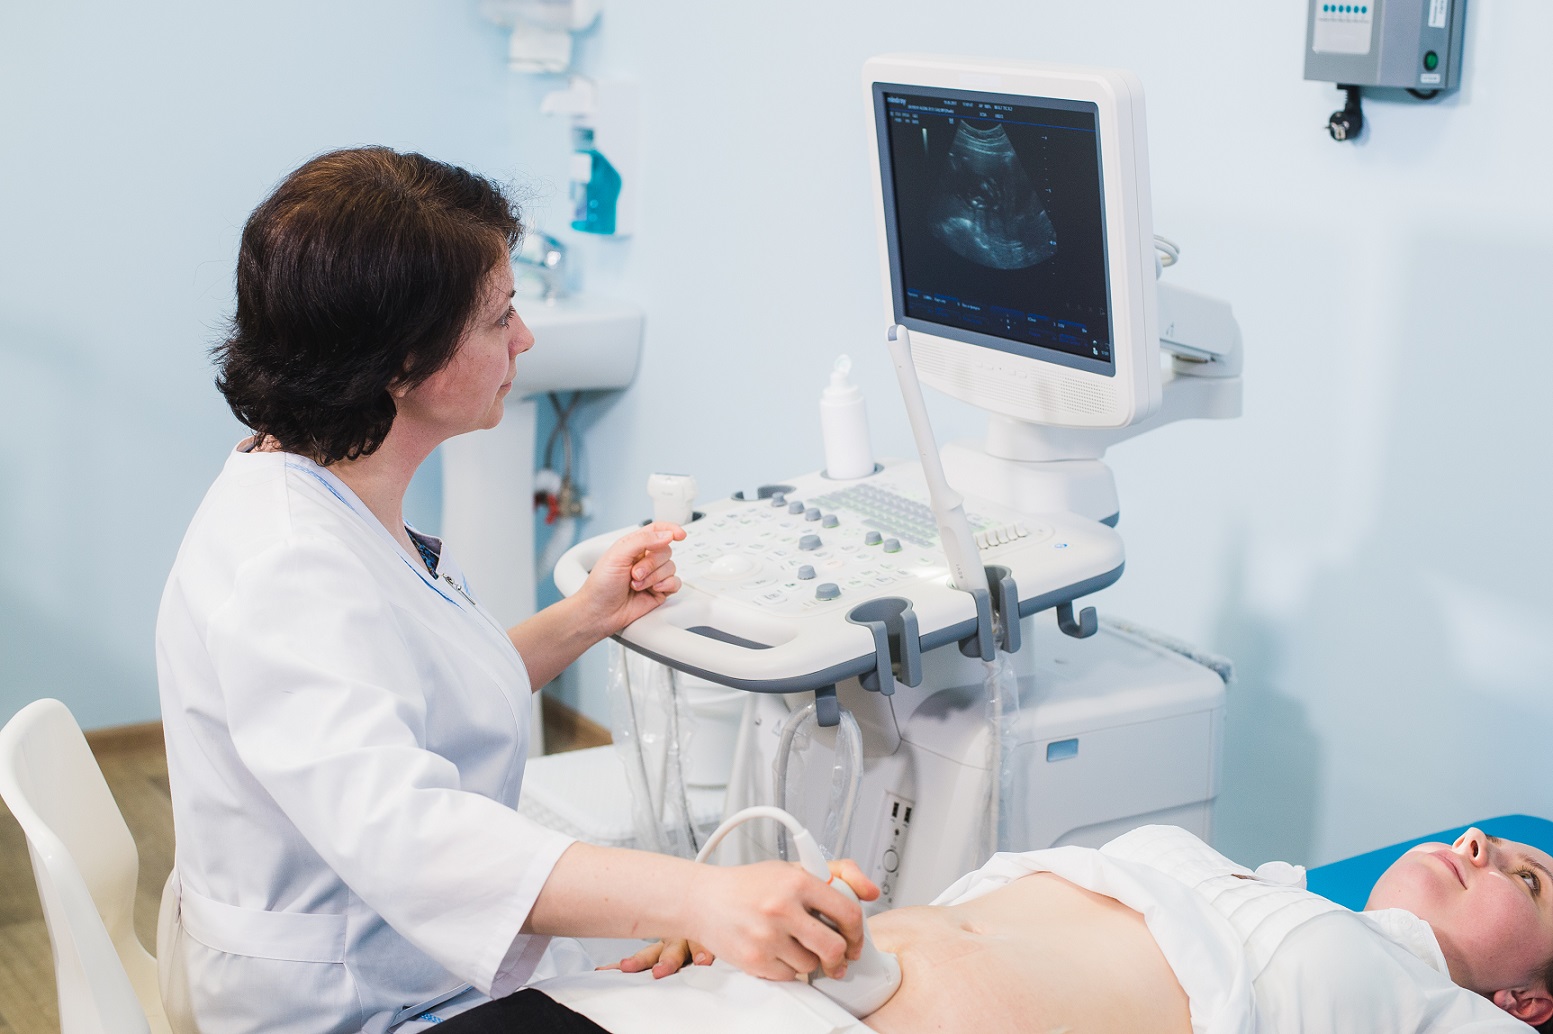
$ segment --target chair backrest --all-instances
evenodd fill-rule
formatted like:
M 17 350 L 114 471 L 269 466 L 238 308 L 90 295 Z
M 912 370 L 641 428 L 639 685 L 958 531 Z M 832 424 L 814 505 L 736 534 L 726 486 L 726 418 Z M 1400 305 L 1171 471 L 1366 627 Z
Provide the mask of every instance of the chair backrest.
M 59 998 L 62 1034 L 159 1034 L 168 1030 L 159 995 L 155 960 L 139 942 L 132 924 L 139 859 L 134 842 L 84 737 L 67 707 L 58 700 L 44 699 L 25 706 L 0 732 L 0 794 L 25 832 L 52 948 Z

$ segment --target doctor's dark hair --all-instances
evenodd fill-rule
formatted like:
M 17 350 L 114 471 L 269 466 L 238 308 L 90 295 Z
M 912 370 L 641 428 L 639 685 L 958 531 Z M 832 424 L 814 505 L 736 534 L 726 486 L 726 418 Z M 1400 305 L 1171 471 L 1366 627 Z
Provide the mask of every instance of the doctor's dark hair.
M 256 433 L 273 438 L 282 448 L 326 464 L 371 454 L 383 443 L 397 412 L 390 387 L 415 386 L 447 364 L 480 304 L 490 271 L 508 258 L 523 232 L 519 214 L 500 186 L 474 173 L 415 154 L 370 147 L 324 153 L 292 172 L 252 213 L 242 233 L 236 273 L 236 308 L 226 340 L 211 350 L 218 367 L 216 383 L 237 418 Z

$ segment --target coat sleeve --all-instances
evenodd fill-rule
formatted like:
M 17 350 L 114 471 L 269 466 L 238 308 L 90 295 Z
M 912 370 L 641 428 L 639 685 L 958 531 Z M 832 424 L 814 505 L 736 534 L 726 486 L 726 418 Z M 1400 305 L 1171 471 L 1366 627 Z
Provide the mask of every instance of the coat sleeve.
M 463 787 L 456 761 L 425 748 L 426 713 L 439 687 L 421 684 L 414 634 L 423 630 L 403 622 L 362 560 L 337 542 L 291 540 L 250 558 L 239 571 L 231 597 L 210 616 L 207 641 L 237 754 L 305 841 L 357 897 L 405 938 L 453 973 L 488 994 L 505 959 L 536 956 L 519 941 L 519 930 L 557 859 L 573 840 L 536 824 L 502 803 Z

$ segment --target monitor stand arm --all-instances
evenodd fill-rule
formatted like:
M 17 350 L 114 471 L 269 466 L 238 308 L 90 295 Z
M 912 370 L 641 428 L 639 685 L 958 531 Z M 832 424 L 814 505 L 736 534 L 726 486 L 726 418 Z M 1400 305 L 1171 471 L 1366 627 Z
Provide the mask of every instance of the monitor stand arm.
M 1029 513 L 1066 509 L 1114 525 L 1119 509 L 1113 475 L 1101 460 L 1110 446 L 1176 421 L 1191 419 L 1230 419 L 1242 414 L 1241 335 L 1228 303 L 1163 282 L 1158 287 L 1162 351 L 1169 355 L 1170 368 L 1163 379 L 1160 409 L 1143 421 L 1121 428 L 1074 428 L 1037 425 L 992 414 L 984 444 L 952 443 L 943 450 L 946 471 L 959 488 Z

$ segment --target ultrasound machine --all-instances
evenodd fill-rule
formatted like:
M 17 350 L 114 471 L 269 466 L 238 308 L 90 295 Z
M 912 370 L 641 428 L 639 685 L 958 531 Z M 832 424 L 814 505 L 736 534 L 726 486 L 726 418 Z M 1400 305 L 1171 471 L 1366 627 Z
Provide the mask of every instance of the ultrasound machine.
M 1142 86 L 1129 72 L 923 55 L 887 55 L 868 60 L 862 75 L 868 134 L 876 143 L 874 192 L 885 293 L 877 353 L 858 361 L 895 363 L 918 449 L 914 458 L 882 458 L 859 476 L 751 471 L 750 488 L 689 505 L 675 559 L 684 589 L 616 637 L 629 655 L 615 746 L 635 752 L 623 766 L 636 801 L 636 842 L 694 851 L 708 823 L 747 805 L 774 804 L 795 814 L 833 857 L 854 857 L 884 890 L 871 909 L 924 903 L 995 850 L 1098 844 L 1142 822 L 1172 822 L 1208 839 L 1218 786 L 1227 668 L 1166 637 L 1099 617 L 1080 601 L 1120 579 L 1125 564 L 1114 478 L 1102 459 L 1109 445 L 1176 419 L 1237 417 L 1240 410 L 1240 333 L 1226 303 L 1159 281 L 1175 250 L 1153 236 Z M 674 771 L 682 758 L 671 741 L 688 729 L 684 685 L 739 690 L 732 761 L 713 795 Z M 990 418 L 984 440 L 936 445 L 922 405 L 919 383 L 982 409 Z M 576 778 L 549 779 L 539 758 L 524 793 L 588 837 L 586 813 L 559 798 L 580 793 Z M 554 571 L 560 591 L 573 594 L 620 528 L 576 544 Z M 725 862 L 786 856 L 781 831 L 750 825 L 723 845 Z M 644 663 L 657 662 L 661 694 L 645 695 Z

